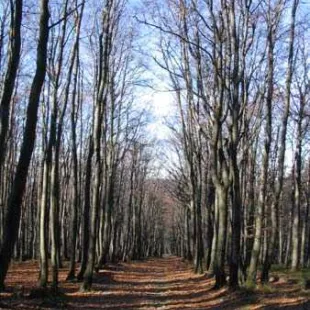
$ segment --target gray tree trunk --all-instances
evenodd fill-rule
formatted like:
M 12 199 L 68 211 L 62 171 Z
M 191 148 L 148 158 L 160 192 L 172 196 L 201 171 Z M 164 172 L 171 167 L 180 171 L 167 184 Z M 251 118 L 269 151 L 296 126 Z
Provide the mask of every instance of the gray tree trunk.
M 8 203 L 8 210 L 5 221 L 4 240 L 0 250 L 0 290 L 4 290 L 4 282 L 12 255 L 19 228 L 19 222 L 21 211 L 21 206 L 27 178 L 29 165 L 31 160 L 32 154 L 34 148 L 36 133 L 37 115 L 41 91 L 44 82 L 46 71 L 47 48 L 49 31 L 48 23 L 49 17 L 48 0 L 41 0 L 41 5 L 39 36 L 37 51 L 36 69 L 30 91 L 26 117 L 26 122 L 20 154 L 11 192 Z

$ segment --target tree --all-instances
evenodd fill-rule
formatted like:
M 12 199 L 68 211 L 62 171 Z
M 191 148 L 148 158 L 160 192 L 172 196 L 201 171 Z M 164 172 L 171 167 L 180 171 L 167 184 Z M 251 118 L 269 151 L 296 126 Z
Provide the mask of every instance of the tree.
M 11 102 L 18 69 L 19 65 L 21 48 L 21 32 L 23 1 L 21 0 L 10 1 L 11 11 L 11 17 L 10 42 L 9 47 L 10 45 L 8 65 L 4 82 L 2 94 L 0 105 L 0 176 L 2 171 L 1 167 L 2 167 L 5 155 L 6 149 L 6 143 L 9 121 L 10 106 Z
M 4 290 L 4 282 L 12 255 L 15 242 L 17 238 L 22 200 L 25 188 L 27 175 L 30 162 L 34 146 L 36 134 L 37 114 L 41 92 L 45 77 L 46 71 L 47 53 L 47 49 L 49 29 L 48 23 L 49 17 L 48 0 L 41 0 L 40 5 L 41 5 L 40 24 L 39 37 L 37 49 L 36 70 L 33 80 L 30 92 L 27 110 L 26 123 L 21 150 L 12 188 L 8 203 L 8 210 L 5 221 L 4 238 L 0 252 L 0 290 Z

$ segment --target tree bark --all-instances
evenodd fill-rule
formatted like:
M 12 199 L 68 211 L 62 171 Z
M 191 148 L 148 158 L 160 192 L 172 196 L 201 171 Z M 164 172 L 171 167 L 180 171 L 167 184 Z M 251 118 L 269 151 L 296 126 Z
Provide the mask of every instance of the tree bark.
M 21 44 L 21 30 L 22 18 L 23 0 L 16 0 L 13 7 L 13 0 L 11 3 L 11 16 L 12 14 L 11 23 L 11 28 L 9 57 L 8 65 L 4 82 L 2 96 L 0 104 L 0 175 L 2 175 L 2 167 L 5 155 L 6 149 L 6 141 L 9 123 L 9 119 L 10 107 L 16 78 L 19 65 L 20 58 Z
M 12 256 L 14 245 L 16 241 L 19 227 L 19 222 L 21 211 L 22 200 L 26 184 L 26 180 L 33 150 L 34 148 L 36 133 L 37 115 L 41 91 L 44 82 L 46 71 L 47 47 L 48 42 L 49 28 L 48 24 L 49 18 L 48 0 L 41 0 L 40 26 L 35 75 L 31 87 L 27 110 L 26 122 L 20 154 L 12 188 L 8 203 L 8 211 L 5 222 L 4 239 L 0 252 L 0 290 L 4 290 L 4 282 L 8 269 L 10 260 Z

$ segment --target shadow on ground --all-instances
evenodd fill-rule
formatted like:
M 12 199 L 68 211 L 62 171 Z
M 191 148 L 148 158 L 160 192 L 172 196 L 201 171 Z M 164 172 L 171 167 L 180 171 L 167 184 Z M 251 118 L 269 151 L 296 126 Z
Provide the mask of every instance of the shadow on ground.
M 166 257 L 161 259 L 149 259 L 145 261 L 109 265 L 95 276 L 93 291 L 85 293 L 79 292 L 79 283 L 68 283 L 64 281 L 67 269 L 63 269 L 60 276 L 61 284 L 61 289 L 65 296 L 61 298 L 50 298 L 42 300 L 30 300 L 26 298 L 16 298 L 13 293 L 0 295 L 0 309 L 118 309 L 199 309 L 270 309 L 310 309 L 309 293 L 300 289 L 296 284 L 282 283 L 275 284 L 271 291 L 267 293 L 261 291 L 249 292 L 245 291 L 231 292 L 226 289 L 213 290 L 214 280 L 205 275 L 195 275 L 190 266 L 177 257 Z M 37 267 L 25 264 L 17 267 L 10 272 L 11 289 L 18 284 L 18 275 L 23 275 L 22 285 L 27 285 L 27 289 L 35 285 L 34 278 Z

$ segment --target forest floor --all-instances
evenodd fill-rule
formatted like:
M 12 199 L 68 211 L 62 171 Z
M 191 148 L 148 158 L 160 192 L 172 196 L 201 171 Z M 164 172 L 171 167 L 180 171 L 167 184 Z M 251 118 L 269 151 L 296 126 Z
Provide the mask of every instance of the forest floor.
M 304 290 L 301 281 L 301 274 L 292 274 L 276 271 L 280 278 L 277 282 L 251 290 L 242 289 L 236 292 L 231 292 L 226 288 L 219 290 L 213 290 L 214 280 L 205 275 L 195 275 L 190 265 L 175 257 L 165 257 L 161 259 L 150 259 L 140 262 L 123 263 L 108 266 L 94 277 L 93 291 L 86 293 L 79 292 L 79 283 L 72 283 L 64 282 L 68 268 L 61 269 L 60 276 L 60 295 L 56 297 L 51 295 L 43 298 L 29 298 L 29 293 L 36 285 L 38 273 L 38 262 L 13 263 L 7 278 L 7 293 L 0 293 L 0 309 L 137 309 L 252 309 L 310 309 L 310 290 Z

